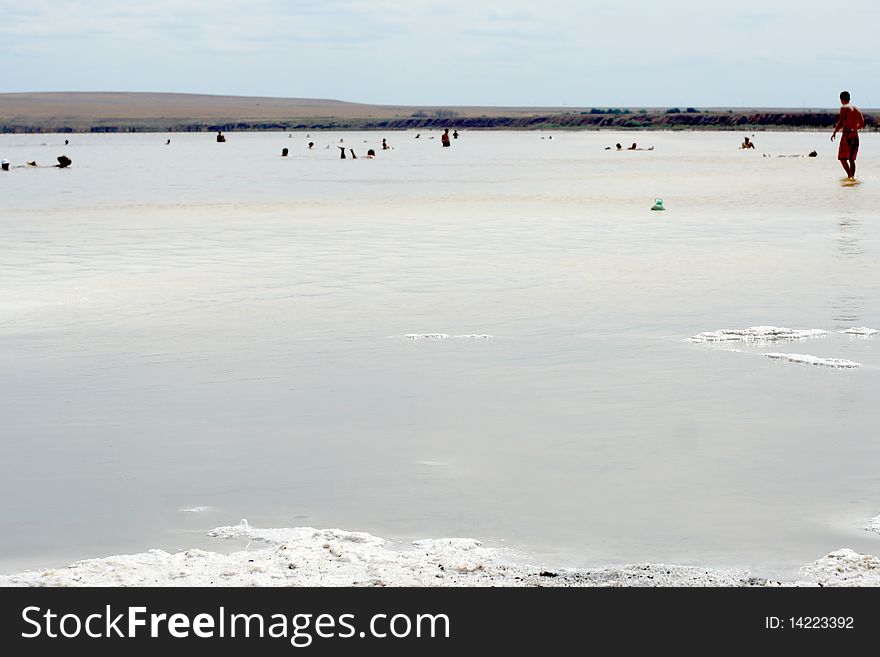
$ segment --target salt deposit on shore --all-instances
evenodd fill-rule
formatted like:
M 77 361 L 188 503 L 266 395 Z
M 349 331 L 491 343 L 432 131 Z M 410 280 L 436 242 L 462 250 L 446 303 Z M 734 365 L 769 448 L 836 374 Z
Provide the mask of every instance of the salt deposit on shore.
M 827 334 L 827 331 L 819 329 L 792 329 L 783 327 L 767 326 L 756 326 L 743 329 L 725 329 L 700 333 L 689 338 L 690 342 L 701 343 L 710 343 L 735 341 L 746 342 L 768 342 L 801 340 L 821 337 Z
M 880 586 L 880 559 L 843 548 L 801 568 L 805 579 L 794 582 L 778 582 L 740 570 L 645 564 L 579 569 L 549 569 L 525 564 L 508 550 L 483 547 L 478 540 L 463 538 L 416 540 L 409 549 L 389 547 L 383 539 L 366 533 L 314 528 L 268 529 L 251 528 L 244 520 L 239 526 L 215 528 L 209 535 L 223 539 L 244 539 L 260 543 L 260 547 L 226 554 L 193 549 L 173 554 L 156 549 L 145 553 L 80 561 L 68 567 L 0 576 L 1 586 L 615 586 Z
M 788 361 L 788 362 L 835 368 L 840 368 L 849 369 L 861 367 L 861 363 L 844 359 L 818 357 L 804 354 L 782 353 L 774 352 L 762 354 L 770 358 Z
M 860 554 L 850 549 L 840 549 L 801 568 L 802 573 L 822 586 L 880 586 L 880 559 L 873 556 Z

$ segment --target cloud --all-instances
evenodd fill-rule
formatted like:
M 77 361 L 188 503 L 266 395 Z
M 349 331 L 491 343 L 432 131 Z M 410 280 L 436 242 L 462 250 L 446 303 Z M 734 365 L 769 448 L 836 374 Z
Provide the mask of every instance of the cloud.
M 6 62 L 0 71 L 0 91 L 70 89 L 170 90 L 263 95 L 324 96 L 381 103 L 492 104 L 583 104 L 617 102 L 623 104 L 723 104 L 737 102 L 780 105 L 797 90 L 798 102 L 816 103 L 828 95 L 815 81 L 846 77 L 847 86 L 869 88 L 880 82 L 873 63 L 874 29 L 880 10 L 868 0 L 849 0 L 846 17 L 828 13 L 828 21 L 815 21 L 816 12 L 827 14 L 826 5 L 815 0 L 740 1 L 733 5 L 682 0 L 622 0 L 600 3 L 569 0 L 508 0 L 504 3 L 474 0 L 325 0 L 321 1 L 245 0 L 143 0 L 124 4 L 116 0 L 0 0 L 0 37 L 4 41 Z M 661 86 L 657 78 L 673 81 Z

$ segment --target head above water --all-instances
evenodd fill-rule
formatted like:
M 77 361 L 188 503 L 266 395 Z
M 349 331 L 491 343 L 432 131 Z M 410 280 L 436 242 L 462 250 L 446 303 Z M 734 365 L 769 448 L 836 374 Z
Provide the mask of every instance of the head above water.
M 840 99 L 843 104 L 846 104 L 850 102 L 851 96 L 850 98 L 850 93 L 847 91 L 842 91 L 840 94 Z

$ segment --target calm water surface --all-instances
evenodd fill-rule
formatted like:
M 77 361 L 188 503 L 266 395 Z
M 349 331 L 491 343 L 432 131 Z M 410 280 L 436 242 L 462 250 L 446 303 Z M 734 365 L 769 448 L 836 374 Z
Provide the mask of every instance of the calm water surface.
M 742 134 L 466 132 L 448 149 L 440 148 L 438 131 L 374 133 L 231 133 L 222 145 L 210 134 L 66 135 L 0 135 L 0 158 L 48 163 L 66 152 L 73 167 L 0 172 L 0 502 L 6 530 L 0 534 L 0 567 L 6 571 L 152 548 L 223 547 L 202 533 L 244 517 L 257 526 L 336 526 L 397 539 L 465 535 L 526 551 L 550 562 L 579 566 L 633 560 L 744 566 L 783 574 L 840 546 L 878 554 L 880 538 L 862 530 L 868 518 L 880 514 L 880 338 L 854 338 L 837 332 L 852 326 L 880 327 L 880 136 L 867 133 L 862 139 L 861 185 L 845 186 L 828 133 L 756 133 L 757 153 L 737 150 Z M 783 345 L 715 347 L 686 342 L 696 332 L 767 324 L 829 330 L 823 339 Z M 760 353 L 785 351 L 861 361 L 861 370 L 841 371 L 773 361 Z M 603 147 L 635 140 L 656 150 L 617 153 Z M 446 333 L 448 341 L 407 340 L 408 333 Z M 337 158 L 340 137 L 361 156 L 356 160 Z M 816 148 L 818 159 L 761 156 L 806 153 Z M 655 196 L 664 198 L 666 213 L 650 212 Z M 491 334 L 492 340 L 456 338 L 461 334 Z M 396 148 L 379 151 L 382 136 Z

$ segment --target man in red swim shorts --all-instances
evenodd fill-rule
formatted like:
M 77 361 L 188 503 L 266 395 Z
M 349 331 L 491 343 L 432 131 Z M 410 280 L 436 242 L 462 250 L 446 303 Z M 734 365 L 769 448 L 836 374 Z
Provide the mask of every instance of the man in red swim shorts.
M 856 159 L 859 148 L 859 139 L 858 130 L 864 127 L 865 123 L 862 113 L 854 106 L 850 104 L 850 95 L 848 91 L 842 91 L 840 97 L 842 106 L 837 124 L 831 138 L 834 142 L 838 131 L 842 131 L 841 141 L 839 145 L 838 158 L 846 172 L 849 179 L 854 179 L 856 171 Z

